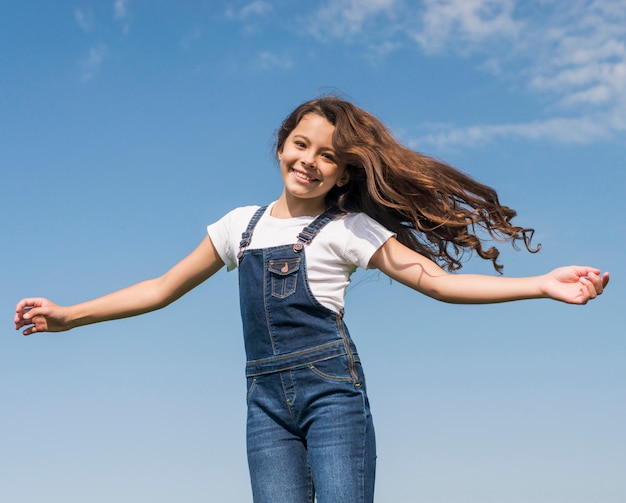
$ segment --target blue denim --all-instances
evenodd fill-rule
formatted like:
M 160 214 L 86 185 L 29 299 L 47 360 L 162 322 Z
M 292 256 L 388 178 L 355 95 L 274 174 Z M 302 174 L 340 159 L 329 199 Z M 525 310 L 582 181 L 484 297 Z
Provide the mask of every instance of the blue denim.
M 376 456 L 374 431 L 361 363 L 342 316 L 321 305 L 313 296 L 308 285 L 304 248 L 336 214 L 325 212 L 302 231 L 295 244 L 264 249 L 247 249 L 254 227 L 266 208 L 261 208 L 253 217 L 242 237 L 239 265 L 240 297 L 247 361 L 246 370 L 248 389 L 247 450 L 253 493 L 255 503 L 313 503 L 360 503 L 373 501 Z

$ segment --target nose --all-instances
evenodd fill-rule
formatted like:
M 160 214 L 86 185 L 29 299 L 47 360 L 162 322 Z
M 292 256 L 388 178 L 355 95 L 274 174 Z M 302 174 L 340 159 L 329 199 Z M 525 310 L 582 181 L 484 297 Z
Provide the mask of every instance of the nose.
M 302 154 L 301 161 L 302 165 L 306 167 L 311 167 L 315 165 L 315 156 L 313 152 L 308 151 Z

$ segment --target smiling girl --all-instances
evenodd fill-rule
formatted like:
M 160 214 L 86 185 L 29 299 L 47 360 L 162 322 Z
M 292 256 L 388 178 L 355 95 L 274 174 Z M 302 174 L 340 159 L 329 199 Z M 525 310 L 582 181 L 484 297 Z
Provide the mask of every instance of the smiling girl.
M 568 266 L 540 276 L 520 278 L 449 273 L 460 268 L 463 251 L 473 251 L 501 271 L 496 247 L 485 249 L 475 230 L 512 243 L 521 242 L 530 252 L 533 230 L 511 224 L 515 212 L 499 202 L 496 192 L 449 166 L 399 145 L 379 120 L 349 102 L 331 96 L 301 104 L 286 118 L 277 134 L 276 150 L 284 185 L 280 197 L 270 205 L 237 208 L 208 227 L 208 234 L 193 252 L 161 276 L 74 306 L 59 306 L 43 298 L 22 299 L 16 306 L 15 327 L 26 335 L 67 330 L 87 324 L 138 315 L 167 306 L 224 267 L 239 269 L 240 299 L 247 361 L 246 372 L 248 391 L 247 447 L 254 501 L 258 503 L 288 502 L 353 503 L 373 501 L 376 456 L 374 432 L 361 361 L 343 319 L 345 291 L 357 267 L 377 269 L 418 292 L 448 303 L 491 303 L 534 298 L 548 298 L 581 305 L 601 294 L 610 276 L 591 266 Z

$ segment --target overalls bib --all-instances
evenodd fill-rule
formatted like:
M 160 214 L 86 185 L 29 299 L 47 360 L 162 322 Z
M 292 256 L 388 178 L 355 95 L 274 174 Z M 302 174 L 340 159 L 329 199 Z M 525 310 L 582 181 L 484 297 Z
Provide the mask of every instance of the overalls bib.
M 301 231 L 294 244 L 261 249 L 247 249 L 255 226 L 265 211 L 264 206 L 255 213 L 242 236 L 239 255 L 239 290 L 247 361 L 246 370 L 248 388 L 247 451 L 255 503 L 312 503 L 317 495 L 318 503 L 357 503 L 373 501 L 375 465 L 375 446 L 374 433 L 360 360 L 343 320 L 343 316 L 321 305 L 312 294 L 308 282 L 304 249 L 338 213 L 326 211 Z

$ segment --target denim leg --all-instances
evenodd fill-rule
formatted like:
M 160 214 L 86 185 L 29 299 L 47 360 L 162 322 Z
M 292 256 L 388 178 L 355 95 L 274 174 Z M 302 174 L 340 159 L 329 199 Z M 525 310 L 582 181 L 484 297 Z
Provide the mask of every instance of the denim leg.
M 306 444 L 301 433 L 295 424 L 288 400 L 293 399 L 285 395 L 285 388 L 283 383 L 287 384 L 290 380 L 290 372 L 283 372 L 248 379 L 249 386 L 248 399 L 247 442 L 248 459 L 254 503 L 313 503 L 314 497 L 313 488 L 307 454 Z
M 248 379 L 248 458 L 255 503 L 369 503 L 373 502 L 376 457 L 374 429 L 365 387 L 365 381 L 360 364 L 356 363 L 354 370 L 359 378 L 359 385 L 355 385 L 347 357 L 337 357 L 289 371 L 279 372 Z
M 318 503 L 333 503 L 337 502 L 354 503 L 373 503 L 375 468 L 375 440 L 371 417 L 367 417 L 361 413 L 356 412 L 352 414 L 346 414 L 335 417 L 328 416 L 323 420 L 317 420 L 307 434 L 309 461 L 312 469 L 314 485 Z
M 318 503 L 373 503 L 376 456 L 374 428 L 367 398 L 363 374 L 358 363 L 356 369 L 360 377 L 361 386 L 356 386 L 349 376 L 341 357 L 294 372 L 299 394 L 295 401 L 305 407 L 301 423 L 306 434 L 308 456 Z M 305 382 L 307 391 L 303 393 Z

